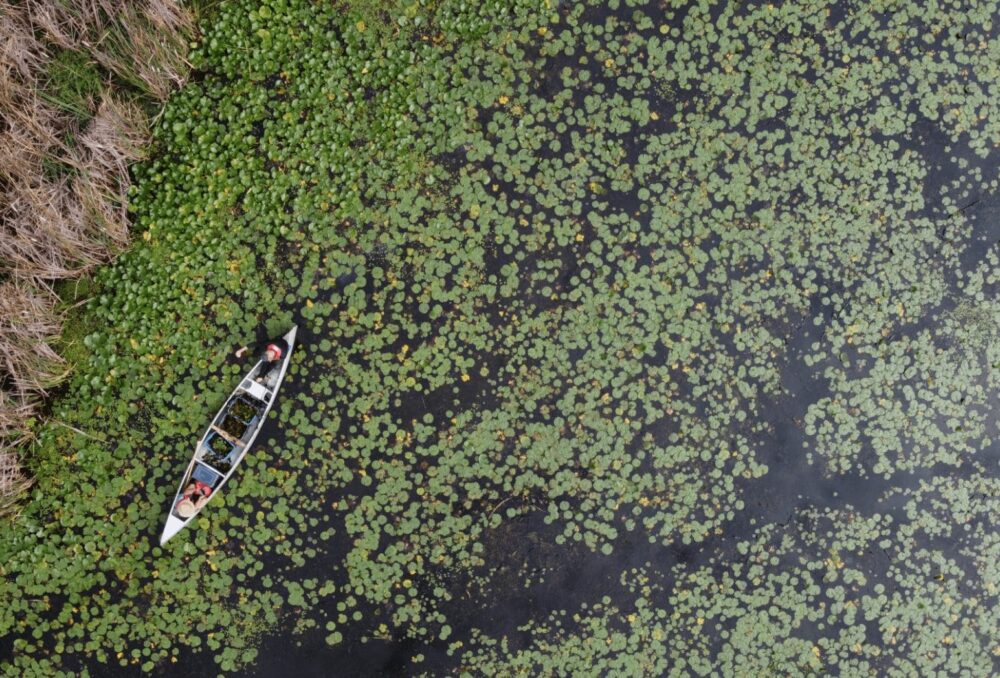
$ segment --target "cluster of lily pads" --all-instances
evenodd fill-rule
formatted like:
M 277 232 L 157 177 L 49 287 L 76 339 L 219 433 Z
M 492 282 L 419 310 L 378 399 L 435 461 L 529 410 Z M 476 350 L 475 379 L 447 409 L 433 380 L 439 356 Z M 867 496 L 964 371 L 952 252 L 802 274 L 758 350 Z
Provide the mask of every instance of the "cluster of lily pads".
M 998 386 L 996 366 L 1000 364 L 1000 343 L 996 339 L 1000 312 L 994 299 L 997 254 L 991 249 L 980 276 L 957 297 L 957 303 L 929 327 L 921 321 L 900 322 L 899 335 L 853 346 L 849 358 L 832 362 L 823 372 L 829 382 L 830 394 L 811 404 L 806 414 L 806 432 L 815 438 L 815 449 L 831 471 L 847 472 L 855 466 L 890 478 L 896 472 L 943 465 L 960 466 L 990 445 L 997 434 L 992 410 Z M 857 453 L 860 447 L 868 452 L 863 461 Z M 984 278 L 994 282 L 983 289 Z
M 740 542 L 726 560 L 694 569 L 676 567 L 668 573 L 652 564 L 623 573 L 617 597 L 605 596 L 569 612 L 561 611 L 522 626 L 516 640 L 476 634 L 473 645 L 462 654 L 463 668 L 473 675 L 607 675 L 824 675 L 992 675 L 998 651 L 994 630 L 1000 618 L 995 557 L 999 543 L 992 527 L 1000 516 L 998 479 L 977 475 L 970 477 L 942 476 L 920 484 L 893 513 L 864 515 L 850 509 L 803 510 L 785 525 L 767 525 L 752 539 Z M 895 490 L 883 499 L 893 503 Z
M 211 651 L 223 672 L 254 663 L 271 633 L 317 635 L 334 649 L 368 640 L 411 638 L 415 667 L 432 654 L 449 669 L 539 675 L 567 668 L 635 675 L 897 670 L 982 671 L 994 663 L 995 584 L 990 570 L 993 455 L 996 253 L 967 264 L 974 223 L 960 209 L 995 179 L 991 24 L 949 2 L 925 9 L 806 3 L 751 6 L 629 2 L 398 2 L 375 14 L 295 0 L 222 4 L 191 56 L 199 75 L 172 99 L 159 119 L 152 160 L 134 168 L 137 245 L 94 278 L 83 359 L 32 454 L 39 482 L 22 521 L 0 535 L 2 563 L 0 635 L 13 638 L 12 670 L 43 675 L 112 663 L 149 670 Z M 162 548 L 154 544 L 197 435 L 247 367 L 231 353 L 256 335 L 275 335 L 298 323 L 300 343 L 270 423 L 232 482 L 191 527 Z M 874 473 L 900 481 L 877 514 L 846 506 L 803 508 L 791 522 L 733 536 L 769 485 L 774 409 L 797 412 L 817 474 Z M 487 621 L 505 586 L 536 587 L 572 559 L 611 563 L 617 575 L 526 621 L 517 637 L 459 622 L 471 606 Z M 510 568 L 511 553 L 530 539 L 551 561 L 538 571 Z M 943 467 L 959 477 L 914 484 L 899 473 Z M 690 549 L 713 562 L 661 565 L 675 549 Z M 919 123 L 947 140 L 948 152 L 934 156 Z

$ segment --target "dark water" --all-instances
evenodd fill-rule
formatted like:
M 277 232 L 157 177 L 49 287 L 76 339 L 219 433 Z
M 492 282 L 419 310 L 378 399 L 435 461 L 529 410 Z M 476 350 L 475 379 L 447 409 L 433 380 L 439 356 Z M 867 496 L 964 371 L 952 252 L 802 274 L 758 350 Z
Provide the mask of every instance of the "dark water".
M 610 558 L 581 547 L 555 545 L 556 528 L 544 524 L 542 510 L 533 510 L 504 524 L 487 537 L 487 557 L 491 583 L 485 589 L 471 577 L 455 576 L 451 592 L 455 599 L 444 609 L 455 632 L 448 642 L 426 643 L 405 639 L 383 640 L 346 637 L 338 647 L 327 647 L 322 630 L 295 635 L 280 630 L 262 639 L 258 662 L 244 673 L 252 676 L 407 675 L 415 670 L 441 674 L 454 670 L 456 659 L 447 655 L 447 646 L 456 640 L 468 642 L 472 625 L 493 637 L 507 636 L 513 650 L 526 645 L 530 639 L 517 627 L 557 609 L 574 610 L 607 594 L 614 599 L 626 593 L 618 578 L 627 569 L 654 563 L 669 591 L 671 568 L 679 564 L 689 569 L 736 559 L 735 543 L 752 537 L 764 525 L 782 525 L 809 530 L 809 524 L 796 522 L 804 508 L 853 508 L 867 514 L 878 512 L 903 522 L 903 493 L 885 501 L 886 491 L 916 488 L 921 481 L 946 472 L 956 478 L 971 473 L 971 469 L 942 466 L 883 477 L 858 473 L 830 476 L 820 464 L 810 464 L 802 422 L 809 405 L 831 394 L 818 366 L 805 366 L 803 355 L 822 330 L 811 323 L 814 317 L 830 318 L 832 311 L 814 302 L 811 312 L 786 329 L 787 354 L 782 376 L 783 395 L 762 402 L 764 432 L 755 435 L 759 458 L 770 470 L 763 478 L 739 482 L 737 492 L 746 500 L 746 508 L 723 527 L 723 534 L 693 545 L 651 543 L 642 532 L 621 532 Z M 911 128 L 905 148 L 921 153 L 929 172 L 925 186 L 926 216 L 940 217 L 946 210 L 941 197 L 949 195 L 966 219 L 964 232 L 938 234 L 943 242 L 965 241 L 960 270 L 949 272 L 955 293 L 963 271 L 973 270 L 991 244 L 1000 241 L 1000 197 L 994 192 L 971 192 L 962 183 L 973 167 L 981 168 L 984 177 L 996 177 L 1000 168 L 992 157 L 987 162 L 970 153 L 964 157 L 971 167 L 959 168 L 949 138 L 934 121 L 921 119 Z M 1000 458 L 1000 443 L 995 443 L 976 456 L 988 468 L 995 468 Z M 866 571 L 885 570 L 887 555 L 877 548 L 868 552 Z M 681 92 L 675 100 L 658 104 L 680 109 L 686 104 Z M 426 402 L 406 404 L 406 410 L 434 409 Z M 199 657 L 188 657 L 181 665 L 197 671 Z M 935 319 L 928 317 L 909 331 L 932 327 Z M 339 552 L 332 547 L 327 554 L 333 572 Z M 418 665 L 410 664 L 410 658 L 420 652 L 427 658 Z M 525 573 L 536 574 L 528 588 L 522 584 Z M 506 260 L 499 255 L 492 264 L 495 273 Z M 566 261 L 567 278 L 572 272 L 573 261 Z M 947 302 L 938 312 L 950 310 Z M 672 110 L 662 110 L 665 120 Z

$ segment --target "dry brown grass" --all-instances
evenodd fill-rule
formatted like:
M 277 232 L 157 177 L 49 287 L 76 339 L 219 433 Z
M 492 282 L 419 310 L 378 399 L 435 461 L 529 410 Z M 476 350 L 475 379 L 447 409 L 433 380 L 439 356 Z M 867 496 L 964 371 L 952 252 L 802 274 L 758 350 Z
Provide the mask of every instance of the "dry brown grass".
M 62 380 L 66 375 L 66 363 L 52 348 L 51 343 L 59 336 L 61 329 L 61 319 L 57 311 L 58 297 L 49 289 L 15 279 L 0 283 L 0 377 L 5 382 L 6 390 L 18 399 L 27 399 L 35 395 L 43 394 Z
M 36 414 L 41 398 L 67 374 L 66 364 L 51 346 L 62 330 L 57 298 L 48 285 L 51 280 L 75 277 L 112 258 L 129 243 L 127 197 L 130 164 L 141 158 L 148 139 L 148 121 L 140 108 L 109 92 L 122 82 L 144 96 L 162 101 L 185 80 L 188 71 L 187 46 L 194 33 L 193 18 L 176 0 L 0 0 L 0 517 L 10 514 L 18 498 L 30 484 L 18 468 L 17 449 L 32 435 L 25 423 Z M 84 95 L 84 119 L 91 114 L 85 128 L 46 90 L 47 71 L 58 49 L 81 54 L 104 70 L 105 86 L 101 96 Z
M 110 96 L 105 96 L 86 131 L 78 138 L 78 143 L 72 154 L 72 163 L 75 170 L 70 189 L 79 221 L 92 240 L 101 242 L 110 251 L 122 250 L 128 243 L 127 191 L 130 184 L 129 165 L 144 156 L 145 144 L 149 134 L 147 120 L 138 107 L 118 101 Z
M 129 186 L 128 165 L 141 157 L 148 132 L 146 121 L 138 109 L 107 96 L 101 103 L 86 130 L 77 135 L 74 147 L 67 147 L 53 131 L 59 116 L 39 100 L 32 101 L 33 115 L 22 110 L 19 115 L 8 118 L 8 127 L 0 136 L 0 270 L 16 276 L 49 279 L 74 277 L 108 260 L 129 243 L 126 192 Z M 62 169 L 53 176 L 53 165 Z
M 67 372 L 65 361 L 53 350 L 52 345 L 60 330 L 60 320 L 56 308 L 57 297 L 51 290 L 20 280 L 8 280 L 0 284 L 0 387 L 0 518 L 16 515 L 19 499 L 31 484 L 31 480 L 22 473 L 19 461 L 19 450 L 31 439 L 32 433 L 28 422 L 37 415 L 41 400 L 47 390 L 61 381 Z
M 55 0 L 32 0 L 28 3 L 31 20 L 52 43 L 63 48 L 84 51 L 111 73 L 141 89 L 157 100 L 164 101 L 175 88 L 184 82 L 190 66 L 186 59 L 188 42 L 194 31 L 193 17 L 182 5 L 170 0 L 77 0 L 70 2 Z
M 0 388 L 0 518 L 16 516 L 19 499 L 31 485 L 31 480 L 22 472 L 18 453 L 31 438 L 30 432 L 24 424 L 37 415 L 40 397 L 36 395 L 26 397 L 16 396 Z
M 40 74 L 31 69 L 47 63 L 43 47 L 36 41 L 16 40 L 16 31 L 30 31 L 31 25 L 22 15 L 18 20 L 9 5 L 0 8 L 0 56 L 8 66 L 0 71 L 0 111 L 4 125 L 0 130 L 0 270 L 17 276 L 47 279 L 74 277 L 109 259 L 128 243 L 128 225 L 125 195 L 129 185 L 128 164 L 140 157 L 149 132 L 141 111 L 106 94 L 85 131 L 76 130 L 74 120 L 45 102 L 38 93 Z M 64 141 L 72 133 L 77 141 L 72 147 Z M 64 5 L 52 4 L 66 12 Z
M 12 517 L 17 515 L 19 507 L 19 501 L 22 496 L 31 485 L 31 480 L 22 472 L 16 447 L 5 443 L 0 439 L 0 516 Z
M 3 388 L 0 392 L 0 445 L 15 439 L 24 440 L 27 436 L 25 422 L 37 415 L 40 402 L 40 395 L 19 396 Z

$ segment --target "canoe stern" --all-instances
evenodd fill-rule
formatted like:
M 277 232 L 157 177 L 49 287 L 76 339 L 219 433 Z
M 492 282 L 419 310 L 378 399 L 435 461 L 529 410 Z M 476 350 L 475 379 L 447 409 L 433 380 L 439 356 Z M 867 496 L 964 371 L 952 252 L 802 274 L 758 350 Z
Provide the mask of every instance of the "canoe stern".
M 180 519 L 171 514 L 168 516 L 166 524 L 160 540 L 160 545 L 163 545 L 183 528 L 189 522 Z

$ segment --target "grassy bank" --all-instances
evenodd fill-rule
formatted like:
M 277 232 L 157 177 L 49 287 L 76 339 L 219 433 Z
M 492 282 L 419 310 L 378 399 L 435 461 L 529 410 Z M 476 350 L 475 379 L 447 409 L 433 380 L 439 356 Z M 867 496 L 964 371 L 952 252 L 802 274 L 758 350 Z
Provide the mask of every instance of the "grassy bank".
M 0 8 L 0 114 L 4 120 L 0 136 L 0 362 L 0 510 L 0 519 L 13 514 L 30 482 L 21 470 L 19 458 L 34 436 L 33 425 L 46 394 L 68 374 L 67 363 L 56 348 L 65 308 L 52 287 L 57 281 L 76 278 L 111 260 L 129 244 L 129 229 L 126 193 L 130 185 L 129 164 L 143 157 L 148 137 L 148 117 L 186 77 L 188 43 L 194 35 L 193 18 L 173 0 L 142 2 L 60 2 L 41 0 L 27 3 L 4 3 Z

